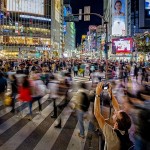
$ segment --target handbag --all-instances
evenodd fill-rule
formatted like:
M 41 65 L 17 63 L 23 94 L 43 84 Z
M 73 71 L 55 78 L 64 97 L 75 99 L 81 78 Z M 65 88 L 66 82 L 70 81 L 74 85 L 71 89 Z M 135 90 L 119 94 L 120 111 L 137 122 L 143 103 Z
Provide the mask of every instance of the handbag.
M 4 104 L 6 106 L 11 106 L 12 102 L 12 97 L 9 95 L 5 95 Z

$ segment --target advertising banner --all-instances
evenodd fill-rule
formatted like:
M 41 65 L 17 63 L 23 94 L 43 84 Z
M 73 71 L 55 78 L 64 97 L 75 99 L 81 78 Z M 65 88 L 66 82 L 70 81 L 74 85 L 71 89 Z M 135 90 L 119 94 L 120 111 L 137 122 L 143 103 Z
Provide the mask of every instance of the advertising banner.
M 66 34 L 66 30 L 67 24 L 64 20 L 63 25 L 63 33 Z M 64 14 L 64 17 L 68 16 L 67 15 L 67 10 L 65 6 L 64 8 L 64 12 L 63 10 Z
M 60 22 L 60 18 L 61 10 L 61 5 L 60 0 L 55 0 L 55 20 L 58 22 Z
M 7 0 L 7 11 L 16 12 L 22 12 L 31 14 L 35 14 L 44 15 L 44 0 Z
M 126 13 L 126 1 L 124 0 L 112 0 L 112 35 L 115 36 L 126 36 L 126 16 L 127 18 Z
M 145 0 L 145 16 L 146 18 L 150 18 L 150 0 Z
M 122 38 L 120 39 L 112 39 L 112 52 L 113 54 L 118 53 L 132 53 L 133 49 L 133 39 L 131 38 Z
M 17 33 L 18 35 L 19 31 L 19 23 L 17 22 L 15 22 L 15 33 Z
M 150 0 L 139 0 L 139 28 L 144 29 L 149 29 L 150 27 Z

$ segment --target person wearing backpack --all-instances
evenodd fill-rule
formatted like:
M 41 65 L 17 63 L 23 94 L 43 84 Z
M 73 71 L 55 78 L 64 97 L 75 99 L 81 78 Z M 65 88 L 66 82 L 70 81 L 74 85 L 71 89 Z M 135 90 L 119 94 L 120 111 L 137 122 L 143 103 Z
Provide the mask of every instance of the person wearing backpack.
M 131 120 L 127 113 L 119 109 L 119 105 L 117 101 L 112 93 L 112 89 L 110 83 L 108 91 L 111 96 L 112 94 L 112 104 L 114 108 L 115 112 L 112 118 L 113 118 L 114 127 L 113 125 L 113 127 L 106 123 L 106 122 L 104 118 L 101 113 L 100 103 L 101 103 L 100 95 L 103 89 L 103 82 L 102 82 L 98 84 L 96 88 L 96 93 L 94 105 L 94 114 L 100 127 L 101 128 L 105 138 L 105 144 L 104 149 L 107 150 L 129 150 L 133 145 L 134 144 L 130 141 L 128 131 L 131 126 Z
M 77 116 L 80 133 L 79 131 L 78 136 L 83 139 L 85 138 L 84 131 L 85 131 L 84 126 L 84 116 L 85 114 L 88 110 L 90 104 L 89 95 L 88 96 L 89 91 L 86 88 L 86 84 L 82 82 L 79 85 L 79 89 L 76 94 L 71 101 L 74 101 L 75 105 L 75 108 Z
M 38 102 L 39 108 L 39 113 L 42 111 L 41 98 L 46 95 L 46 86 L 42 80 L 40 79 L 40 75 L 36 73 L 36 75 L 35 73 L 32 77 L 32 79 L 30 79 L 30 81 L 32 92 L 32 96 L 31 107 L 32 109 L 32 105 L 36 100 Z

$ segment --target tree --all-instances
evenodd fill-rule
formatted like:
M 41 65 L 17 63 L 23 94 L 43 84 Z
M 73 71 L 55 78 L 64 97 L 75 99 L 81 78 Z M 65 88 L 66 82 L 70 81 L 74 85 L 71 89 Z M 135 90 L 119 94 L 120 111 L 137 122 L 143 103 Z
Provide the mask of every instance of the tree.
M 134 37 L 134 39 L 136 46 L 138 52 L 147 52 L 145 53 L 150 52 L 150 33 L 146 33 L 146 35 L 144 32 L 143 34 L 139 34 Z

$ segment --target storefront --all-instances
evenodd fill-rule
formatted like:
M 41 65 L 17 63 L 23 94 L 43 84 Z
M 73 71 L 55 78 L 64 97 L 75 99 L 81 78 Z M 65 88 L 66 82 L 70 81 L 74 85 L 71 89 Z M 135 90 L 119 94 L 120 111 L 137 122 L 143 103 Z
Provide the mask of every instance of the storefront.
M 120 60 L 124 61 L 128 61 L 132 60 L 133 56 L 132 58 L 132 54 L 123 54 L 125 55 L 121 54 L 117 54 L 113 55 L 114 54 L 110 55 L 110 59 L 112 60 L 116 60 L 120 61 Z

